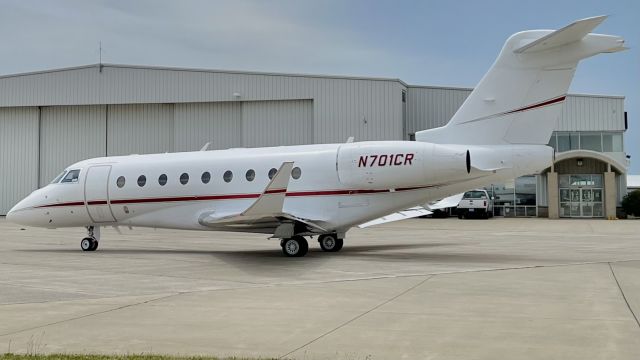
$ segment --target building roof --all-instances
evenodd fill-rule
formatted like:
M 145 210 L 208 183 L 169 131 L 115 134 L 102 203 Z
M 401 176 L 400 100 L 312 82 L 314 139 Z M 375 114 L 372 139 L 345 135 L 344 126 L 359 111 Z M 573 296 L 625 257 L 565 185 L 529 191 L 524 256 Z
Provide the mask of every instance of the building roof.
M 278 76 L 289 77 L 301 77 L 331 79 L 364 80 L 375 81 L 387 81 L 398 82 L 409 88 L 421 88 L 447 90 L 455 90 L 472 91 L 473 87 L 442 85 L 423 85 L 409 84 L 398 78 L 394 78 L 363 76 L 357 76 L 325 74 L 291 73 L 269 72 L 234 70 L 216 69 L 194 68 L 163 66 L 141 65 L 101 63 L 76 66 L 9 74 L 0 75 L 0 80 L 11 78 L 52 73 L 95 68 L 102 69 L 106 68 L 139 69 L 170 71 L 193 72 L 246 75 Z M 620 98 L 624 100 L 625 96 L 621 95 L 591 94 L 581 93 L 577 93 L 570 96 L 600 97 L 609 98 Z

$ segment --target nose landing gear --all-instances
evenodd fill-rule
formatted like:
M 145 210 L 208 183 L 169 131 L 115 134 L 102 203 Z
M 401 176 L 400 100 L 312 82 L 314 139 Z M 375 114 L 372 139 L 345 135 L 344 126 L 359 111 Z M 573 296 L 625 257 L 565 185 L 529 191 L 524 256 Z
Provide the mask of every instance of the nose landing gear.
M 82 239 L 80 244 L 83 251 L 93 251 L 97 250 L 99 243 L 98 239 L 100 235 L 99 227 L 95 228 L 92 226 L 87 226 L 87 234 L 88 236 Z

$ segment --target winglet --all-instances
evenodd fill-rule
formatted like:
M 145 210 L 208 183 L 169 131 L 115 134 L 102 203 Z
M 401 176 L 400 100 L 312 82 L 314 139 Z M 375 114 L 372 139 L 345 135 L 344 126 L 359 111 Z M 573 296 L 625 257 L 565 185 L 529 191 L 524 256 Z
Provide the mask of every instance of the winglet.
M 282 213 L 283 205 L 293 166 L 293 162 L 284 162 L 280 167 L 258 199 L 246 210 L 240 215 L 245 216 L 253 216 L 269 214 L 271 215 L 275 214 Z
M 605 20 L 608 16 L 603 15 L 578 20 L 564 27 L 514 50 L 514 53 L 520 54 L 545 50 L 568 44 L 582 39 Z

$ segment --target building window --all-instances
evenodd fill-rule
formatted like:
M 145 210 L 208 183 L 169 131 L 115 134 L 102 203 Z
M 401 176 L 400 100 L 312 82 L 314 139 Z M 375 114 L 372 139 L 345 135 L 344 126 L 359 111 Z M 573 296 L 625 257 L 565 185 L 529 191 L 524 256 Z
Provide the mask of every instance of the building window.
M 406 103 L 406 91 L 403 90 L 402 93 L 402 102 L 405 103 Z
M 189 175 L 187 173 L 183 173 L 180 177 L 180 182 L 182 185 L 186 185 L 188 183 L 189 179 Z
M 268 173 L 269 180 L 270 179 L 274 179 L 273 178 L 277 172 L 277 169 L 275 168 L 271 168 Z
M 558 151 L 558 147 L 556 141 L 556 135 L 554 132 L 551 136 L 549 141 L 547 145 L 551 147 L 556 151 Z
M 223 178 L 223 180 L 228 183 L 232 181 L 233 177 L 233 175 L 232 171 L 228 170 L 224 173 Z
M 293 179 L 299 179 L 301 176 L 301 169 L 298 167 L 294 167 L 292 170 L 291 175 Z
M 602 152 L 601 134 L 582 133 L 580 136 L 580 148 L 586 150 L 590 150 L 600 152 Z
M 204 172 L 201 177 L 201 179 L 202 183 L 206 184 L 210 182 L 211 176 L 210 172 Z
M 622 134 L 618 134 L 602 133 L 603 152 L 622 152 Z
M 116 184 L 118 188 L 122 188 L 125 184 L 125 177 L 123 176 L 121 176 L 117 178 Z
M 254 180 L 255 176 L 255 171 L 253 169 L 249 169 L 246 173 L 246 180 L 250 182 Z
M 580 148 L 579 143 L 580 137 L 579 139 L 579 134 L 572 134 L 566 133 L 564 134 L 557 134 L 557 151 L 560 152 L 568 151 L 572 150 L 576 150 Z
M 138 179 L 137 178 L 137 183 L 139 187 L 144 187 L 146 183 L 146 177 L 144 175 L 140 175 Z
M 167 175 L 165 174 L 161 174 L 158 179 L 158 182 L 160 186 L 164 186 L 167 182 Z

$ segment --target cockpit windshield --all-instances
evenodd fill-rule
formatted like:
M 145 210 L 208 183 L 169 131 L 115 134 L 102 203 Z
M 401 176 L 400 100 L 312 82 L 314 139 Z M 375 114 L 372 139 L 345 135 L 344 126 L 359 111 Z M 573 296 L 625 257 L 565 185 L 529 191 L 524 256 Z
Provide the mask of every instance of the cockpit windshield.
M 78 181 L 80 170 L 78 169 L 76 170 L 70 170 L 64 177 L 61 182 L 62 183 L 77 183 Z
M 50 184 L 55 184 L 59 182 L 63 177 L 66 173 L 66 170 L 65 170 L 53 179 Z

